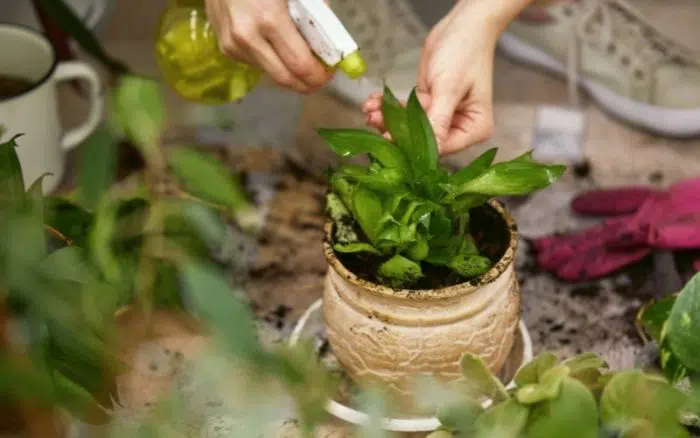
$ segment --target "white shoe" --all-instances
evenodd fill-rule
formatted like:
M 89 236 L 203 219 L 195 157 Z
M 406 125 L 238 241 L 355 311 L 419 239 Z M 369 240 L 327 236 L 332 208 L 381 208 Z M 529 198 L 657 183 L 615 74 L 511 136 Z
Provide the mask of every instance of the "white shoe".
M 506 55 L 568 78 L 572 101 L 576 102 L 578 86 L 584 88 L 599 105 L 612 114 L 632 124 L 660 134 L 677 137 L 700 135 L 700 56 L 692 53 L 664 35 L 622 0 L 585 0 L 578 2 L 557 2 L 541 9 L 538 20 L 517 19 L 500 38 L 499 46 Z

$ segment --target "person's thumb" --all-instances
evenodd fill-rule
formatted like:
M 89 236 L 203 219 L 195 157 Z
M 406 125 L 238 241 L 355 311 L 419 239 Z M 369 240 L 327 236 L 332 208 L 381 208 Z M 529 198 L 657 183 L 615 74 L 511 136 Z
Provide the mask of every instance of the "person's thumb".
M 428 118 L 430 121 L 439 145 L 446 141 L 449 135 L 450 129 L 455 111 L 459 103 L 459 98 L 458 93 L 450 92 L 439 88 L 431 90 L 430 102 L 427 113 Z

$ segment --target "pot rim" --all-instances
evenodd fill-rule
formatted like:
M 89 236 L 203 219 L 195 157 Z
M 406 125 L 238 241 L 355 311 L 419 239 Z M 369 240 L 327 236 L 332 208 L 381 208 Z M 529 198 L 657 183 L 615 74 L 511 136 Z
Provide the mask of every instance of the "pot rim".
M 327 220 L 324 226 L 324 238 L 323 242 L 324 254 L 329 264 L 337 274 L 353 285 L 361 288 L 373 294 L 394 299 L 417 300 L 441 300 L 473 293 L 484 286 L 497 280 L 513 262 L 518 245 L 518 236 L 517 225 L 500 201 L 492 199 L 484 205 L 496 211 L 505 223 L 509 238 L 509 244 L 501 258 L 495 263 L 489 271 L 482 275 L 466 282 L 455 285 L 437 289 L 405 289 L 397 290 L 360 278 L 343 265 L 337 256 L 331 245 L 333 224 L 332 220 Z

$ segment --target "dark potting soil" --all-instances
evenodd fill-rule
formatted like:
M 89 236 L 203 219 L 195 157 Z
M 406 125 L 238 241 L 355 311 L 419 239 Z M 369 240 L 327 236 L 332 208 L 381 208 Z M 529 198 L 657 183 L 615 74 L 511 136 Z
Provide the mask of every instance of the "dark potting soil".
M 500 215 L 490 206 L 485 205 L 474 209 L 470 213 L 470 229 L 476 245 L 481 255 L 488 257 L 494 265 L 502 258 L 509 245 L 510 239 L 510 234 L 506 223 Z M 424 276 L 414 284 L 406 288 L 411 290 L 434 289 L 452 286 L 474 280 L 479 277 L 468 278 L 460 276 L 448 268 L 427 263 L 421 263 Z M 361 279 L 380 284 L 376 274 L 380 265 L 386 261 L 386 257 L 381 257 L 365 253 L 346 254 L 336 253 L 336 255 L 343 265 Z M 357 234 L 362 236 L 362 232 L 355 226 Z

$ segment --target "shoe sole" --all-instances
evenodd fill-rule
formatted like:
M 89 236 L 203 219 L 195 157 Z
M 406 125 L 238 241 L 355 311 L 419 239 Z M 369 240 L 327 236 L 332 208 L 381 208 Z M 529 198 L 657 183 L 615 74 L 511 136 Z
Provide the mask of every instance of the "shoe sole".
M 642 103 L 617 94 L 609 89 L 585 78 L 579 77 L 578 85 L 587 91 L 602 108 L 617 117 L 629 123 L 661 135 L 676 137 L 688 137 L 700 135 L 700 108 L 692 109 L 673 109 Z M 505 33 L 500 36 L 498 46 L 506 55 L 516 60 L 529 64 L 535 65 L 564 78 L 567 76 L 565 65 L 542 50 L 525 42 L 513 35 Z

